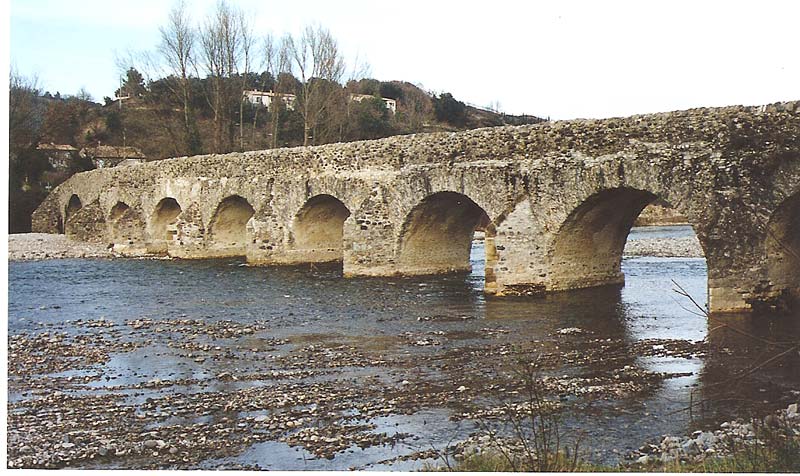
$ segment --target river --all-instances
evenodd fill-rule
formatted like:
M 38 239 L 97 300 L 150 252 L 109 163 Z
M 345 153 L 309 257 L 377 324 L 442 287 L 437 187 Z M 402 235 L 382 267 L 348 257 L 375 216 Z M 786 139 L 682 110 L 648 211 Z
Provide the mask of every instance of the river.
M 517 368 L 538 361 L 535 377 L 562 408 L 562 428 L 569 438 L 582 438 L 584 457 L 611 465 L 624 460 L 625 454 L 665 434 L 682 435 L 732 418 L 786 406 L 800 395 L 800 359 L 792 354 L 742 378 L 736 376 L 776 353 L 759 339 L 783 340 L 800 337 L 800 319 L 730 316 L 709 320 L 674 290 L 674 280 L 702 305 L 706 300 L 706 268 L 704 258 L 625 258 L 626 285 L 555 294 L 544 298 L 488 298 L 483 295 L 483 244 L 473 243 L 473 272 L 447 276 L 407 278 L 342 278 L 340 266 L 248 267 L 240 260 L 59 260 L 9 263 L 9 460 L 20 457 L 26 467 L 114 468 L 258 468 L 288 470 L 412 470 L 437 460 L 432 452 L 469 437 L 481 424 L 502 425 L 504 420 L 486 411 L 520 398 Z M 634 230 L 629 238 L 686 236 L 686 226 Z

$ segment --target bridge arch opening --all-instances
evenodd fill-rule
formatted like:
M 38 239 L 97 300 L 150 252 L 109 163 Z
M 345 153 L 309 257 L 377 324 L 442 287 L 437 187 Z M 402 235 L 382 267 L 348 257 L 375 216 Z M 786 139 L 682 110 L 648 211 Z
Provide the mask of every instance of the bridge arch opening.
M 767 225 L 766 250 L 768 262 L 768 277 L 771 285 L 778 295 L 776 304 L 784 310 L 795 310 L 800 308 L 800 191 L 787 199 L 778 207 L 771 217 Z
M 63 223 L 65 224 L 73 216 L 83 207 L 82 203 L 79 197 L 75 194 L 72 194 L 65 208 L 64 214 L 64 218 Z
M 475 231 L 482 228 L 486 238 L 494 237 L 494 229 L 488 216 L 484 210 L 466 195 L 454 192 L 438 192 L 427 197 L 423 200 L 408 213 L 401 229 L 398 247 L 398 267 L 401 272 L 407 274 L 436 274 L 457 271 L 471 271 L 470 258 Z M 488 248 L 494 242 L 488 238 L 483 245 Z M 493 255 L 493 250 L 486 249 L 485 256 Z
M 123 244 L 132 244 L 134 237 L 141 234 L 142 223 L 139 215 L 129 205 L 119 200 L 111 209 L 107 221 L 110 227 L 111 238 L 114 243 Z
M 551 263 L 549 272 L 550 288 L 555 291 L 625 283 L 625 278 L 622 269 L 623 254 L 633 256 L 678 257 L 700 257 L 704 255 L 692 227 L 669 203 L 647 191 L 630 188 L 616 188 L 599 192 L 591 196 L 573 210 L 561 225 L 554 239 L 550 254 Z
M 296 214 L 292 223 L 293 249 L 305 252 L 307 261 L 316 262 L 341 261 L 343 257 L 343 229 L 344 223 L 351 213 L 344 203 L 332 195 L 322 194 L 309 198 Z
M 255 214 L 255 210 L 246 199 L 238 195 L 231 195 L 222 200 L 217 207 L 209 225 L 209 236 L 214 247 L 229 249 L 232 255 L 245 255 L 248 238 L 246 226 L 251 217 Z
M 165 247 L 167 242 L 172 241 L 177 232 L 176 225 L 178 217 L 183 210 L 175 198 L 168 197 L 161 200 L 156 206 L 152 215 L 150 223 L 150 236 L 157 243 L 163 243 Z

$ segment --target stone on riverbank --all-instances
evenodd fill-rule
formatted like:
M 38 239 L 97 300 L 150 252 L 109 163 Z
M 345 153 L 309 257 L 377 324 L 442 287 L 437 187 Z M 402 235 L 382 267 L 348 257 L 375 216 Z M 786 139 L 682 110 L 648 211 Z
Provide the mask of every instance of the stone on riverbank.
M 57 234 L 35 233 L 27 233 L 23 234 L 10 234 L 8 240 L 8 261 L 17 261 L 72 258 L 110 258 L 115 256 L 106 245 L 69 240 L 66 236 Z

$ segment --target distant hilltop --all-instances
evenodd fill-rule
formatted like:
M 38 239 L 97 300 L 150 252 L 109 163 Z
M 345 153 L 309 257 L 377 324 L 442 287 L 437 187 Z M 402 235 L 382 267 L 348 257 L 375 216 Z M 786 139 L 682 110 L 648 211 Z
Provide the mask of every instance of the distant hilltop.
M 198 92 L 194 104 L 195 124 L 197 137 L 194 150 L 186 150 L 182 124 L 183 112 L 173 95 L 168 94 L 170 77 L 151 81 L 146 86 L 141 78 L 139 87 L 118 90 L 115 98 L 106 97 L 102 105 L 87 98 L 46 93 L 37 96 L 45 119 L 41 132 L 42 143 L 77 148 L 96 147 L 101 144 L 119 147 L 134 147 L 151 161 L 175 156 L 255 150 L 302 145 L 304 141 L 302 119 L 295 108 L 296 94 L 274 92 L 271 88 L 278 85 L 267 73 L 253 74 L 248 88 L 242 90 L 242 121 L 233 120 L 227 129 L 234 130 L 228 147 L 214 142 L 214 108 L 199 93 L 210 79 L 192 79 Z M 381 138 L 412 133 L 454 131 L 497 126 L 534 124 L 549 120 L 538 116 L 506 114 L 489 106 L 482 107 L 460 101 L 448 93 L 431 93 L 409 82 L 363 79 L 349 82 L 340 91 L 342 98 L 331 108 L 313 136 L 313 145 Z M 132 67 L 128 75 L 133 82 L 142 76 Z

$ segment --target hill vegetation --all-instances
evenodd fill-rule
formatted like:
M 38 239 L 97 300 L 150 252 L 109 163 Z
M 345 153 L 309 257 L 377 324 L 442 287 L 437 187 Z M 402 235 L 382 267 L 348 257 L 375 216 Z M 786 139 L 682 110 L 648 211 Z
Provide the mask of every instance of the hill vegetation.
M 10 197 L 10 233 L 30 231 L 30 215 L 50 189 L 73 174 L 93 167 L 91 161 L 76 155 L 68 167 L 54 168 L 37 146 L 43 143 L 75 146 L 76 150 L 99 145 L 136 146 L 151 160 L 208 153 L 221 153 L 382 138 L 394 135 L 541 122 L 541 118 L 530 116 L 512 116 L 468 105 L 447 93 L 432 93 L 405 81 L 381 81 L 346 71 L 365 71 L 364 67 L 347 64 L 330 32 L 319 26 L 309 26 L 295 37 L 288 35 L 276 40 L 271 34 L 257 36 L 244 14 L 222 1 L 201 23 L 192 23 L 186 3 L 176 3 L 161 31 L 161 40 L 154 51 L 119 61 L 124 72 L 120 87 L 100 105 L 85 90 L 70 96 L 41 91 L 36 81 L 13 72 L 10 79 Z

